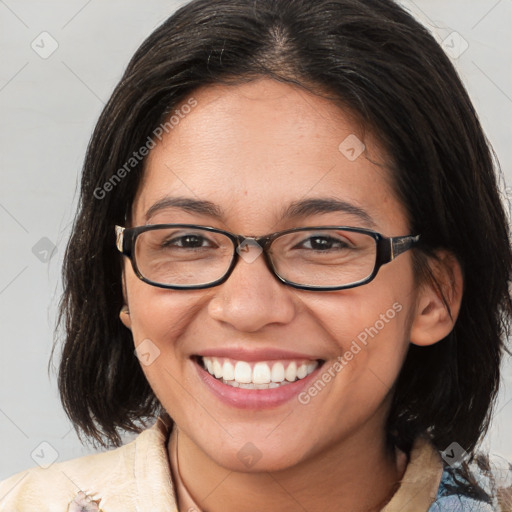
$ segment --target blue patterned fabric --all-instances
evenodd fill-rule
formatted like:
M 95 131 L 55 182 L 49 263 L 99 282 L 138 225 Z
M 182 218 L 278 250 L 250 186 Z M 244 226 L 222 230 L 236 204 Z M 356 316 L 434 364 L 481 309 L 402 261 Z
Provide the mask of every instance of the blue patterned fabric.
M 427 512 L 495 512 L 500 510 L 494 489 L 491 477 L 483 473 L 474 466 L 471 467 L 471 473 L 481 488 L 472 485 L 470 492 L 465 485 L 468 481 L 462 477 L 457 469 L 449 466 L 445 465 L 436 499 Z

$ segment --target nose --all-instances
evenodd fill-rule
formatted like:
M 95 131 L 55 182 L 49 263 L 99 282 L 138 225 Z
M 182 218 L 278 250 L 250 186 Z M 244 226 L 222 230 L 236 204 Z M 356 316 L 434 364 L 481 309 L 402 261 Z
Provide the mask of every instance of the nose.
M 290 322 L 296 315 L 298 300 L 296 290 L 286 286 L 278 280 L 267 266 L 262 252 L 254 258 L 247 250 L 243 257 L 238 258 L 237 264 L 228 279 L 216 288 L 216 292 L 210 301 L 208 306 L 210 316 L 216 320 L 230 324 L 239 331 L 250 332 L 256 332 L 268 324 L 285 324 Z M 249 251 L 257 251 L 254 246 Z

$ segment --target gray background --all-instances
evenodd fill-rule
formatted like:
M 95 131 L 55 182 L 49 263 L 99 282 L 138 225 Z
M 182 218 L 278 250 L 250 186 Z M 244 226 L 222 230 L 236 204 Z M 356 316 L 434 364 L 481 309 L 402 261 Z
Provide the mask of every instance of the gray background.
M 48 374 L 47 369 L 60 290 L 60 268 L 76 200 L 77 183 L 86 146 L 96 120 L 131 56 L 146 36 L 183 2 L 157 0 L 141 1 L 57 0 L 41 2 L 33 0 L 0 0 L 0 44 L 2 60 L 0 71 L 0 106 L 2 114 L 0 128 L 0 337 L 0 479 L 36 464 L 45 464 L 91 453 L 92 449 L 81 446 L 61 407 L 57 394 L 55 372 Z M 511 120 L 512 114 L 511 42 L 512 0 L 403 0 L 404 4 L 428 26 L 450 54 L 475 104 L 485 130 L 499 157 L 508 185 L 512 186 Z M 492 430 L 485 443 L 485 448 L 512 460 L 512 388 L 511 365 L 508 361 L 504 369 L 505 385 L 497 405 Z

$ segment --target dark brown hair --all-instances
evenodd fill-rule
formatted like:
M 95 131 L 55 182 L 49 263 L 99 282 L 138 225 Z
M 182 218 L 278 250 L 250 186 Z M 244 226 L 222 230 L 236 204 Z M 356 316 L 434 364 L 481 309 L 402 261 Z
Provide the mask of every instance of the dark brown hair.
M 140 431 L 140 421 L 157 413 L 161 407 L 146 380 L 134 352 L 131 334 L 117 318 L 122 305 L 121 259 L 115 248 L 114 224 L 123 224 L 141 179 L 144 160 L 136 166 L 105 195 L 97 191 L 116 173 L 164 120 L 199 87 L 216 83 L 239 83 L 266 76 L 324 94 L 357 114 L 360 121 L 377 137 L 387 152 L 397 195 L 407 209 L 411 231 L 422 235 L 422 244 L 414 251 L 419 273 L 429 275 L 428 259 L 439 249 L 447 249 L 460 261 L 464 276 L 464 293 L 459 317 L 451 334 L 432 347 L 411 346 L 396 385 L 388 423 L 389 440 L 407 451 L 418 432 L 428 432 L 437 448 L 443 450 L 454 440 L 470 453 L 489 425 L 490 412 L 498 389 L 500 362 L 512 312 L 508 286 L 511 275 L 512 256 L 506 217 L 500 199 L 492 154 L 468 95 L 450 61 L 428 31 L 391 0 L 196 0 L 184 6 L 152 33 L 136 52 L 98 120 L 88 148 L 83 171 L 79 207 L 65 257 L 63 273 L 64 285 L 60 319 L 65 331 L 58 384 L 65 409 L 78 431 L 100 443 L 119 445 L 121 430 Z

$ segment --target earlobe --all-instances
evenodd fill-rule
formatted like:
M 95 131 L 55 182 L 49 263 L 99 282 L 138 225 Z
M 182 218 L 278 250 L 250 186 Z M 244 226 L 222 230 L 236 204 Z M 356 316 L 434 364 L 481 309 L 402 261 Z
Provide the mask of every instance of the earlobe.
M 453 329 L 459 312 L 462 298 L 463 278 L 460 265 L 455 257 L 446 251 L 442 251 L 437 254 L 438 258 L 430 264 L 432 277 L 438 282 L 426 282 L 422 284 L 418 294 L 415 313 L 411 328 L 410 339 L 411 343 L 421 346 L 426 346 L 434 344 L 446 337 Z
M 129 310 L 127 305 L 124 305 L 121 310 L 119 316 L 122 323 L 129 329 L 131 329 L 131 319 Z

